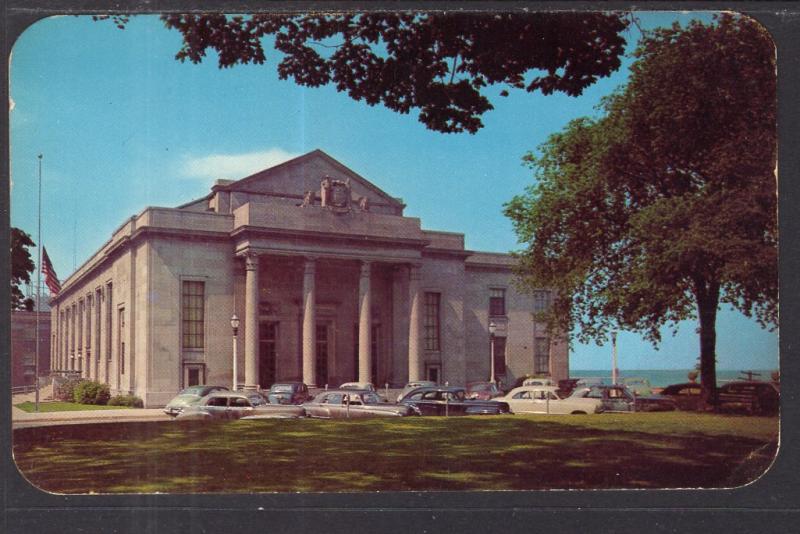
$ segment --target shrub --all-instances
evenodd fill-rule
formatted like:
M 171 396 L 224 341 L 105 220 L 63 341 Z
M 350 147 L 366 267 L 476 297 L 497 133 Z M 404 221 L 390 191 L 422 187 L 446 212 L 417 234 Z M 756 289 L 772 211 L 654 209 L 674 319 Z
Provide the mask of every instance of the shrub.
M 109 401 L 110 393 L 108 385 L 93 381 L 83 380 L 74 387 L 73 394 L 74 402 L 84 404 L 105 405 Z
M 119 406 L 129 406 L 137 408 L 143 408 L 143 403 L 142 399 L 134 395 L 118 395 L 109 399 L 108 405 Z
M 54 384 L 54 389 L 53 394 L 55 399 L 60 401 L 73 402 L 75 401 L 74 392 L 75 388 L 80 384 L 87 381 L 81 378 L 66 378 Z

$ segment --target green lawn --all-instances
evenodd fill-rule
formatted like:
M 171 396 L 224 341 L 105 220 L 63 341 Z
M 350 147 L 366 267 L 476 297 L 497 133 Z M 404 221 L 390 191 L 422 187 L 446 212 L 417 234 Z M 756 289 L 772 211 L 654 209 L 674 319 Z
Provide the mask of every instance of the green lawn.
M 570 416 L 519 416 L 383 419 L 330 421 L 304 419 L 244 421 L 199 424 L 178 422 L 114 423 L 14 429 L 14 457 L 22 473 L 41 489 L 61 493 L 118 492 L 230 492 L 422 490 L 511 490 L 565 488 L 734 487 L 754 480 L 769 467 L 777 447 L 778 419 L 711 414 L 651 413 L 637 414 Z
M 95 410 L 121 409 L 130 408 L 127 406 L 114 406 L 98 405 L 82 404 L 67 402 L 48 402 L 39 402 L 39 412 L 55 412 L 72 411 Z M 15 407 L 19 408 L 27 412 L 32 413 L 36 411 L 34 402 L 26 401 L 15 405 Z

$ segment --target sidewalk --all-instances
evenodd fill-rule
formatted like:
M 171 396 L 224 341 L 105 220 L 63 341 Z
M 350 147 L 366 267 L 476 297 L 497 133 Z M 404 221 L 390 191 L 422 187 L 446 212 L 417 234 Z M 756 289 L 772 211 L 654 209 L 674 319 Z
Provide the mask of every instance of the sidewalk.
M 124 421 L 128 422 L 168 420 L 173 419 L 164 413 L 161 408 L 144 409 L 128 408 L 101 410 L 68 411 L 60 412 L 27 412 L 16 407 L 15 405 L 26 401 L 35 402 L 35 392 L 12 396 L 12 427 L 17 428 L 62 424 L 74 424 L 112 422 Z M 48 386 L 40 390 L 40 402 L 52 401 L 52 386 Z

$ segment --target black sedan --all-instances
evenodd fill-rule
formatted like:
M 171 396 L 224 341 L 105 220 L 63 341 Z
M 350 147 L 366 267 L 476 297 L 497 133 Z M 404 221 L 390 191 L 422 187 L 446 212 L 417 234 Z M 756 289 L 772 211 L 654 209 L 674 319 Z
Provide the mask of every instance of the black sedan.
M 511 413 L 508 404 L 500 401 L 486 400 L 471 400 L 466 398 L 466 389 L 461 387 L 431 386 L 429 387 L 422 387 L 412 390 L 402 397 L 398 403 L 410 407 L 419 415 L 436 415 L 443 416 L 466 415 L 493 415 Z
M 578 388 L 573 392 L 572 397 L 594 398 L 603 400 L 603 412 L 640 412 L 663 411 L 673 411 L 677 409 L 675 402 L 668 397 L 657 395 L 641 396 L 635 395 L 623 385 L 596 385 L 591 387 Z
M 284 382 L 273 384 L 265 395 L 271 404 L 286 404 L 299 405 L 309 400 L 309 393 L 307 385 L 302 382 Z

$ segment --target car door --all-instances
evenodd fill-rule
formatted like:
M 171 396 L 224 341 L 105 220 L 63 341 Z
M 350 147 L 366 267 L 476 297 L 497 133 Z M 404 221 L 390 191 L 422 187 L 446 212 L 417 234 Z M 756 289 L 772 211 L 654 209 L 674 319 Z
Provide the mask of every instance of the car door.
M 227 414 L 228 398 L 224 396 L 217 397 L 212 397 L 208 399 L 204 411 L 209 415 L 215 419 L 227 419 Z
M 628 395 L 626 393 L 622 388 L 614 387 L 606 389 L 608 410 L 610 411 L 623 412 L 634 411 L 634 399 Z
M 227 419 L 239 419 L 252 414 L 253 407 L 248 399 L 244 397 L 229 397 L 229 404 L 227 412 Z
M 507 401 L 513 413 L 533 413 L 533 404 L 530 391 L 525 391 L 517 392 Z

